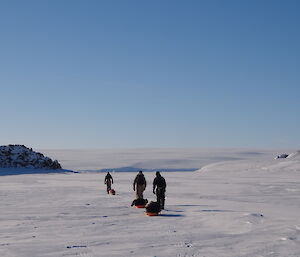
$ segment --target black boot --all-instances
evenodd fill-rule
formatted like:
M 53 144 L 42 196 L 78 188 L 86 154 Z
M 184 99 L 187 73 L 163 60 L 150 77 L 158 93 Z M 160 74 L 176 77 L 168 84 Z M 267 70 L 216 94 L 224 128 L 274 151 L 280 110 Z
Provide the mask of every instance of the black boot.
M 165 199 L 161 199 L 161 209 L 164 210 Z

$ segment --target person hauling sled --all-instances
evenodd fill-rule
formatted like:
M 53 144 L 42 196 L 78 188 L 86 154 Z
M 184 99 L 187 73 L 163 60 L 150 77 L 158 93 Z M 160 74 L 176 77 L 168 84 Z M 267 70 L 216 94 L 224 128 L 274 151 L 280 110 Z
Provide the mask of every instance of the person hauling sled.
M 147 184 L 146 185 L 146 180 L 142 171 L 139 171 L 139 172 L 135 178 L 133 184 L 133 190 L 136 191 L 136 199 L 143 199 L 143 193 L 145 189 Z
M 156 176 L 153 182 L 153 194 L 156 194 L 157 199 L 157 203 L 160 205 L 161 209 L 164 209 L 165 200 L 166 182 L 164 178 L 164 176 L 163 178 L 158 170 L 156 173 Z
M 113 179 L 110 173 L 108 172 L 106 176 L 105 177 L 104 184 L 106 184 L 107 188 L 107 194 L 109 194 L 110 189 L 111 191 L 111 186 L 113 183 Z

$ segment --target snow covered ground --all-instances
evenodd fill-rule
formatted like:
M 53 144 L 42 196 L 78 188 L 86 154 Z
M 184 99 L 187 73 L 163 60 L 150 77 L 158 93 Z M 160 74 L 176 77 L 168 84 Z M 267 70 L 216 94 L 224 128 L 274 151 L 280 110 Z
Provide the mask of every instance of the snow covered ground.
M 105 173 L 99 172 L 92 172 L 6 175 L 0 176 L 0 197 L 1 201 L 0 224 L 0 257 L 47 257 L 70 256 L 92 257 L 103 256 L 137 257 L 150 256 L 223 257 L 227 256 L 254 257 L 271 257 L 300 256 L 300 153 L 295 153 L 290 158 L 274 160 L 280 151 L 192 149 L 149 149 L 123 150 L 57 150 L 41 151 L 52 158 L 57 159 L 64 168 L 78 171 L 114 169 L 120 171 L 124 168 L 125 172 L 112 172 L 115 182 L 113 186 L 118 195 L 106 195 L 103 182 Z M 151 170 L 161 169 L 167 183 L 166 210 L 158 217 L 148 217 L 143 214 L 143 209 L 135 209 L 130 207 L 134 194 L 132 190 L 132 182 L 136 173 L 127 171 L 138 169 Z M 148 200 L 155 200 L 151 186 L 155 172 L 145 172 L 148 185 L 145 196 Z M 181 169 L 185 172 L 166 172 Z

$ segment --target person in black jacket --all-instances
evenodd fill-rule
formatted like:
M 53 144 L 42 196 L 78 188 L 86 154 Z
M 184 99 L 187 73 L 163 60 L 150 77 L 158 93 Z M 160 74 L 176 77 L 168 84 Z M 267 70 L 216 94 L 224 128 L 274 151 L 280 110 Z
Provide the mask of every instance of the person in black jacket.
M 105 177 L 104 184 L 106 184 L 107 188 L 107 194 L 109 194 L 110 189 L 111 191 L 111 186 L 113 183 L 113 179 L 110 173 L 108 172 L 106 176 Z
M 143 193 L 147 185 L 146 180 L 142 171 L 139 171 L 139 172 L 135 178 L 133 184 L 133 190 L 136 191 L 136 199 L 143 199 Z
M 156 174 L 156 176 L 153 182 L 153 193 L 156 194 L 157 199 L 157 203 L 159 203 L 161 207 L 161 209 L 164 209 L 165 201 L 166 182 L 166 181 L 161 175 L 159 171 L 157 171 Z

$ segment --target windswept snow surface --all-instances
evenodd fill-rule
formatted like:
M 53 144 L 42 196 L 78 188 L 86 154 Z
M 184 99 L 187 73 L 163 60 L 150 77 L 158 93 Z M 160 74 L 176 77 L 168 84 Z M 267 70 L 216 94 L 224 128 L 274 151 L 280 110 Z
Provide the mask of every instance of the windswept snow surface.
M 108 170 L 127 171 L 150 170 L 177 171 L 191 171 L 196 170 L 208 164 L 222 161 L 235 160 L 270 158 L 274 158 L 279 152 L 267 150 L 229 149 L 205 149 L 193 148 L 195 149 L 175 148 L 168 149 L 160 148 L 151 148 L 149 149 L 117 149 L 83 150 L 48 150 L 42 149 L 40 151 L 59 161 L 65 169 L 84 171 L 104 171 Z
M 113 172 L 115 196 L 105 194 L 104 173 L 90 172 L 46 174 L 30 174 L 14 176 L 0 176 L 0 193 L 1 201 L 0 224 L 0 257 L 47 257 L 70 256 L 93 257 L 100 256 L 169 257 L 180 256 L 223 257 L 227 256 L 252 257 L 271 257 L 300 256 L 300 162 L 299 158 L 273 159 L 279 153 L 275 151 L 195 150 L 164 150 L 158 153 L 153 150 L 143 150 L 134 160 L 132 152 L 120 151 L 116 154 L 102 152 L 102 157 L 107 156 L 107 160 L 99 158 L 94 152 L 94 162 L 89 168 L 85 158 L 93 160 L 91 156 L 81 158 L 77 151 L 73 158 L 71 153 L 56 152 L 56 158 L 65 166 L 64 162 L 70 164 L 67 168 L 71 168 L 72 158 L 77 160 L 72 168 L 78 170 L 91 169 L 94 164 L 95 170 L 116 167 L 136 167 L 138 162 L 144 167 L 151 169 L 159 166 L 169 168 L 168 163 L 178 157 L 181 161 L 170 168 L 177 169 L 191 160 L 191 168 L 198 164 L 200 169 L 196 171 L 174 172 L 161 172 L 167 182 L 166 210 L 156 217 L 146 217 L 142 210 L 129 207 L 133 199 L 132 182 L 136 173 L 128 172 Z M 145 172 L 148 186 L 144 195 L 148 200 L 155 200 L 152 191 L 152 183 L 155 172 Z M 109 160 L 117 159 L 122 152 L 123 158 L 109 164 Z M 63 154 L 67 159 L 63 160 L 58 156 Z M 158 163 L 154 162 L 157 155 Z M 76 163 L 81 163 L 77 168 Z

